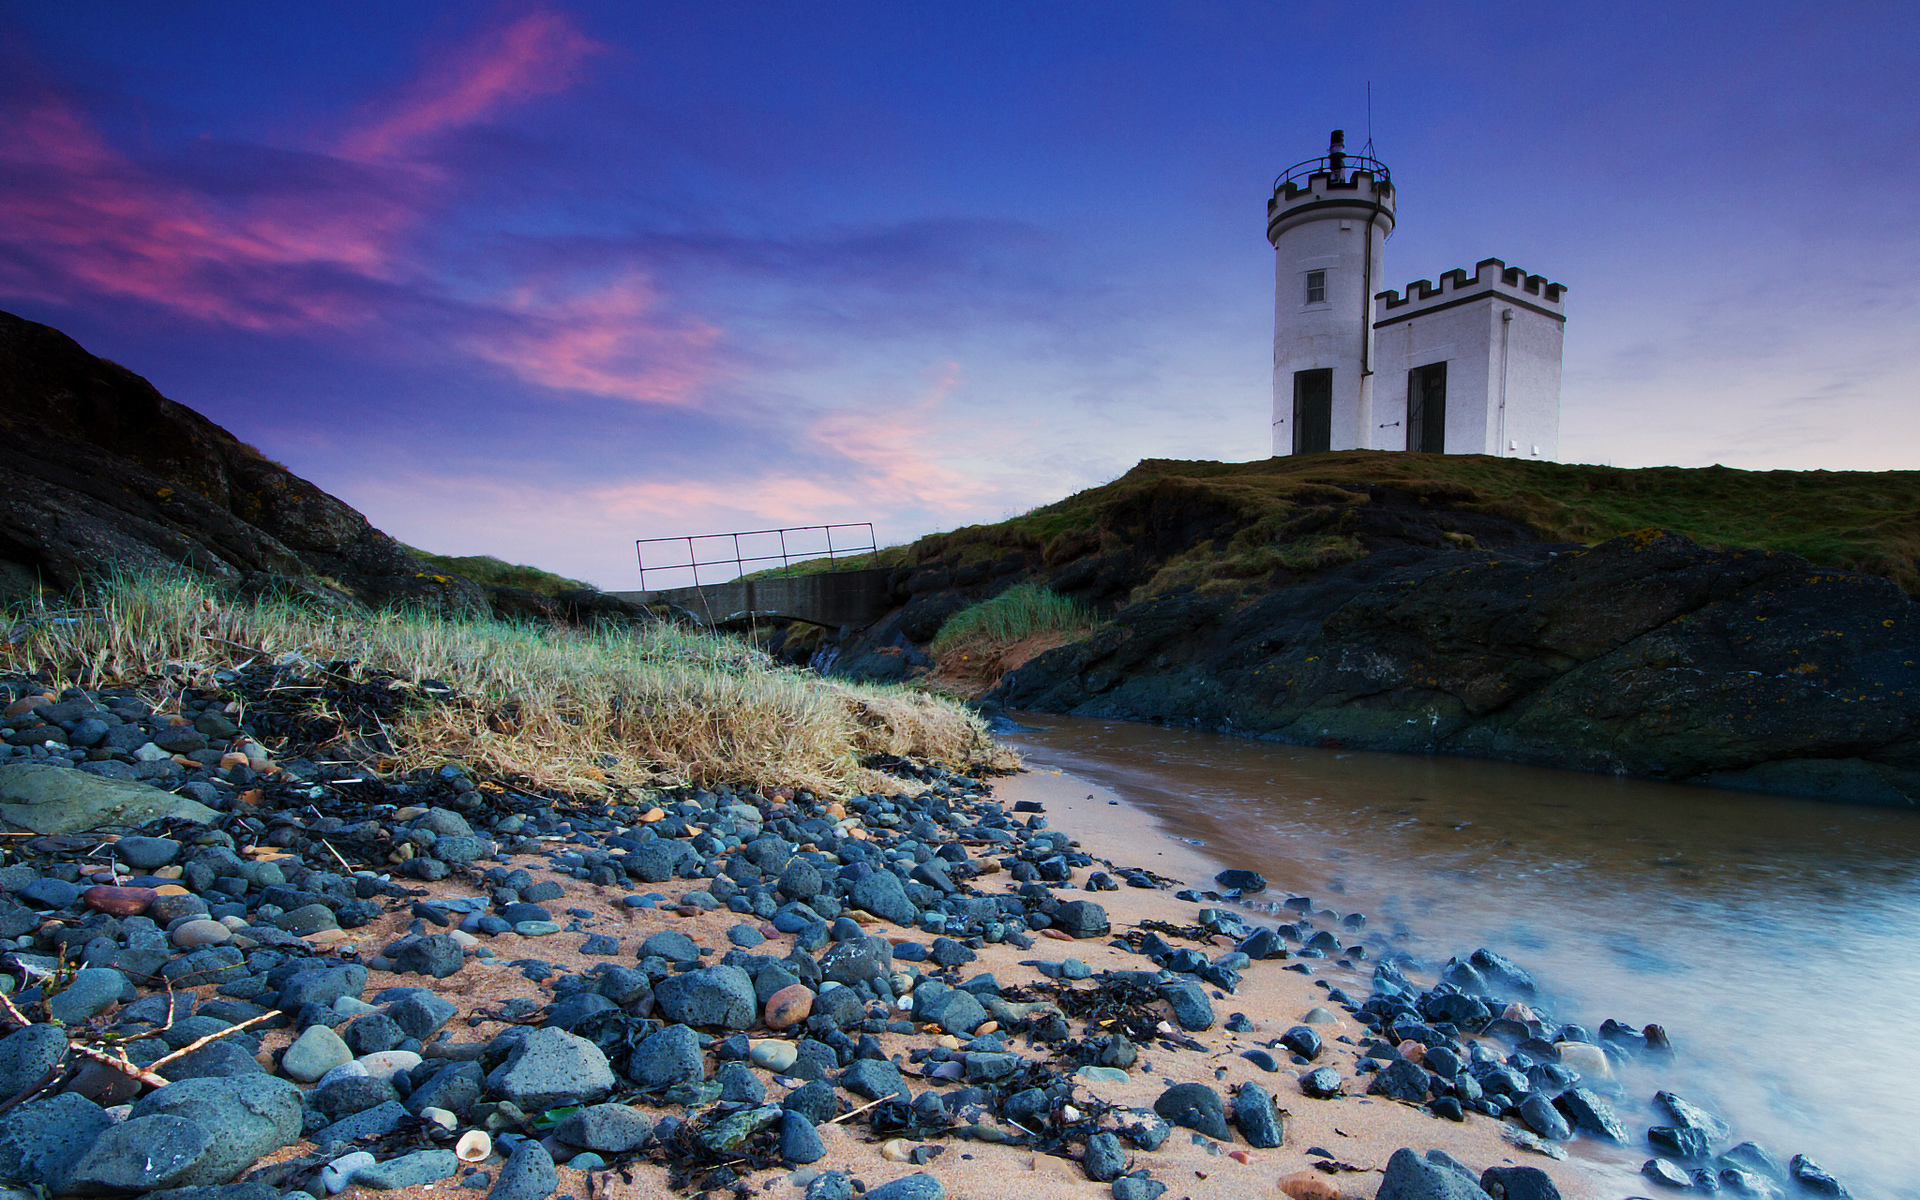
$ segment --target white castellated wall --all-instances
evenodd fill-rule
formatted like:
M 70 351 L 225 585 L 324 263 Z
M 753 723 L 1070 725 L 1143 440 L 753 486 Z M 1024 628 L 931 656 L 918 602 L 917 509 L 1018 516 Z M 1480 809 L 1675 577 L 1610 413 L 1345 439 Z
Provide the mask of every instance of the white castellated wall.
M 1482 453 L 1508 457 L 1557 459 L 1565 287 L 1490 258 L 1478 263 L 1474 275 L 1456 269 L 1441 276 L 1438 288 L 1424 279 L 1408 285 L 1404 298 L 1398 291 L 1379 292 L 1374 301 L 1376 446 L 1383 449 L 1422 450 L 1411 440 L 1422 432 L 1421 399 L 1433 385 L 1436 366 L 1444 375 L 1444 442 L 1427 441 L 1423 447 L 1449 453 Z
M 1371 159 L 1348 159 L 1338 130 L 1328 156 L 1293 168 L 1278 184 L 1268 206 L 1268 238 L 1276 252 L 1276 279 L 1272 453 L 1278 457 L 1308 450 L 1367 448 L 1374 425 L 1371 299 L 1383 281 L 1384 242 L 1395 221 L 1392 183 Z

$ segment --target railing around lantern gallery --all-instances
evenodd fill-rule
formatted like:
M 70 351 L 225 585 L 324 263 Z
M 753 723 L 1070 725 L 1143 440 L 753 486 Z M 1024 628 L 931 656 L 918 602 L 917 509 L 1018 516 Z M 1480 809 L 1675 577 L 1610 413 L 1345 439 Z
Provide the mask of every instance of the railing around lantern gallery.
M 1274 192 L 1280 191 L 1284 185 L 1299 180 L 1303 180 L 1315 174 L 1331 174 L 1338 183 L 1346 172 L 1363 171 L 1371 173 L 1378 182 L 1390 183 L 1389 169 L 1376 159 L 1362 155 L 1329 155 L 1302 161 L 1289 168 L 1275 179 Z

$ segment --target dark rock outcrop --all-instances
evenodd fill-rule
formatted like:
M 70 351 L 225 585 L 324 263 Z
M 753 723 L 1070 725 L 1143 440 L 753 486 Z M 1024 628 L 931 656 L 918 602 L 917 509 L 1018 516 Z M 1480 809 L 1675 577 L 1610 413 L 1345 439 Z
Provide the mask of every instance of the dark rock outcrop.
M 1516 544 L 1498 552 L 1386 550 L 1240 605 L 1227 598 L 1177 591 L 1130 604 L 1093 638 L 1044 653 L 1004 679 L 986 699 L 1000 706 L 1122 719 L 1177 722 L 1302 744 L 1465 755 L 1904 807 L 1920 801 L 1920 630 L 1910 598 L 1887 579 L 1820 568 L 1780 551 L 1709 550 L 1677 535 L 1650 529 L 1589 547 Z
M 41 587 L 68 590 L 104 570 L 188 569 L 217 581 L 259 591 L 289 590 L 339 602 L 427 604 L 453 613 L 484 613 L 488 602 L 479 586 L 461 576 L 433 573 L 354 509 L 265 457 L 198 413 L 162 396 L 146 379 L 90 353 L 52 328 L 0 312 L 0 558 L 0 590 L 17 595 Z

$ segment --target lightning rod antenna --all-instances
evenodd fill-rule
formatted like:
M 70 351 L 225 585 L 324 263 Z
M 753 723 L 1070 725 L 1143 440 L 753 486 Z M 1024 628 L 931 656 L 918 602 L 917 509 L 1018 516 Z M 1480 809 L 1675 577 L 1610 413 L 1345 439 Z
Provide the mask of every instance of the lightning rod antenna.
M 1371 83 L 1367 80 L 1366 87 L 1366 108 L 1367 130 L 1366 154 L 1370 157 L 1377 157 L 1374 150 L 1371 109 Z

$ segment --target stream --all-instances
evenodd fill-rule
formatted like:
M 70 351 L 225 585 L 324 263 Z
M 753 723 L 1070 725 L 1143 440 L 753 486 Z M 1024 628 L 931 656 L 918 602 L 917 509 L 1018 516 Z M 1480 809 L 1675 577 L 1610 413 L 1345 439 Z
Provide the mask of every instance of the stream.
M 1734 1142 L 1753 1139 L 1782 1162 L 1804 1152 L 1862 1200 L 1920 1197 L 1920 813 L 1803 801 L 1472 760 L 1303 748 L 1155 726 L 1017 713 L 1018 729 L 1001 735 L 1030 761 L 1104 785 L 1225 865 L 1256 869 L 1270 879 L 1270 899 L 1306 893 L 1320 906 L 1365 913 L 1379 949 L 1408 953 L 1428 970 L 1482 945 L 1513 958 L 1537 976 L 1552 1016 L 1596 1029 L 1604 1018 L 1665 1025 L 1678 1049 L 1673 1060 L 1629 1069 L 1619 1112 L 1637 1137 L 1652 1123 L 1651 1092 L 1667 1087 L 1731 1122 Z M 1642 1143 L 1623 1152 L 1576 1145 L 1623 1195 L 1674 1195 L 1630 1174 L 1652 1152 Z

